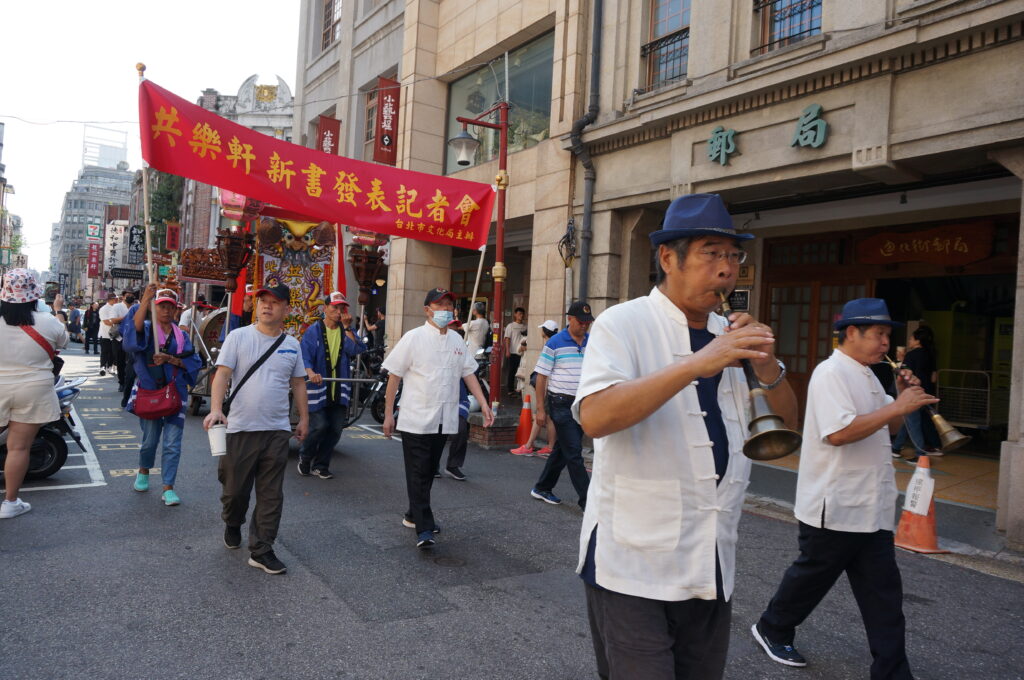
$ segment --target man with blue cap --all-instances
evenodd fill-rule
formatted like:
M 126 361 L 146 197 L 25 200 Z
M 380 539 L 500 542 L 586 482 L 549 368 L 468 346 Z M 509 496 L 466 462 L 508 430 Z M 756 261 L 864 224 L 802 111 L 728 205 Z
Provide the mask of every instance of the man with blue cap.
M 793 646 L 796 627 L 806 619 L 845 570 L 860 609 L 873 659 L 870 676 L 874 680 L 912 678 L 905 648 L 905 621 L 902 609 L 902 584 L 894 553 L 895 504 L 897 491 L 891 458 L 889 432 L 896 434 L 906 415 L 938 400 L 926 394 L 911 371 L 904 369 L 896 379 L 897 399 L 886 394 L 870 366 L 885 359 L 893 326 L 904 325 L 892 320 L 884 300 L 864 297 L 847 302 L 835 324 L 840 344 L 830 357 L 816 367 L 809 383 L 794 514 L 799 522 L 800 556 L 787 570 L 773 599 L 751 630 L 754 637 L 773 661 L 790 666 L 807 666 L 806 660 Z
M 658 270 L 657 283 L 649 295 L 611 307 L 597 318 L 591 331 L 572 412 L 594 441 L 595 455 L 581 535 L 578 570 L 584 583 L 599 675 L 604 678 L 722 678 L 728 648 L 738 523 L 752 462 L 741 453 L 747 435 L 749 390 L 738 360 L 749 359 L 774 411 L 793 427 L 796 417 L 796 399 L 773 352 L 774 336 L 770 328 L 742 312 L 725 318 L 715 313 L 723 295 L 732 291 L 745 253 L 739 245 L 754 236 L 737 233 L 719 195 L 698 194 L 679 197 L 669 206 L 661 229 L 651 235 Z

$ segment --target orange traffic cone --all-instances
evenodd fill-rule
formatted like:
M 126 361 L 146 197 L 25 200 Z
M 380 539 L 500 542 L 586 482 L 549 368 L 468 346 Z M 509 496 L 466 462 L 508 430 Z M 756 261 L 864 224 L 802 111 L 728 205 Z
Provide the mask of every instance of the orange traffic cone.
M 918 458 L 917 467 L 907 487 L 906 500 L 895 538 L 895 545 L 907 550 L 920 553 L 932 554 L 949 552 L 938 547 L 937 542 L 934 499 L 933 494 L 934 485 L 930 472 L 930 462 L 927 455 L 923 455 Z M 919 513 L 924 503 L 924 493 L 928 496 L 928 510 L 926 515 Z
M 532 410 L 530 397 L 528 393 L 524 397 L 524 401 L 515 438 L 515 443 L 519 446 L 524 446 L 529 439 L 532 428 Z

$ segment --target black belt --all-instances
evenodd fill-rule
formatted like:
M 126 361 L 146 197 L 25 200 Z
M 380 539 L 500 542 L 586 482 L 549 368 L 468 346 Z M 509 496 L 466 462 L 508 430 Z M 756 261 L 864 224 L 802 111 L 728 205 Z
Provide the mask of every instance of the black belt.
M 575 401 L 575 396 L 562 394 L 558 393 L 546 392 L 546 398 L 551 401 L 571 403 Z

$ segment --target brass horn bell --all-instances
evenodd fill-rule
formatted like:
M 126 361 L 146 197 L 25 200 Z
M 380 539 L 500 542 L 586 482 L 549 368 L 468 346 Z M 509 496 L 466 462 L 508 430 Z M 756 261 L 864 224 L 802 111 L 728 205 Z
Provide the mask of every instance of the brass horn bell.
M 929 407 L 929 414 L 940 438 L 940 447 L 943 452 L 949 452 L 961 447 L 970 441 L 971 437 L 963 434 L 953 426 L 933 408 Z
M 801 446 L 802 438 L 800 434 L 787 428 L 782 418 L 772 411 L 766 400 L 764 390 L 758 387 L 750 390 L 751 419 L 748 427 L 750 434 L 749 438 L 745 441 L 742 449 L 745 456 L 753 460 L 762 461 L 774 460 L 793 453 Z

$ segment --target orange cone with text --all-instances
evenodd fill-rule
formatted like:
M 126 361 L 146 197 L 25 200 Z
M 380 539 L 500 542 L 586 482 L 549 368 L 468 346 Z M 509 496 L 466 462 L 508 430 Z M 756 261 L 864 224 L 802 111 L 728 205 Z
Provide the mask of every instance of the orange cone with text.
M 934 482 L 930 472 L 930 461 L 927 455 L 923 455 L 918 458 L 917 467 L 907 487 L 905 503 L 895 538 L 895 545 L 906 550 L 921 553 L 932 554 L 949 552 L 938 548 L 937 541 L 934 500 L 933 496 Z
M 515 442 L 517 446 L 524 446 L 529 439 L 532 428 L 532 411 L 530 395 L 526 394 L 524 397 L 524 401 L 520 416 L 515 438 Z

